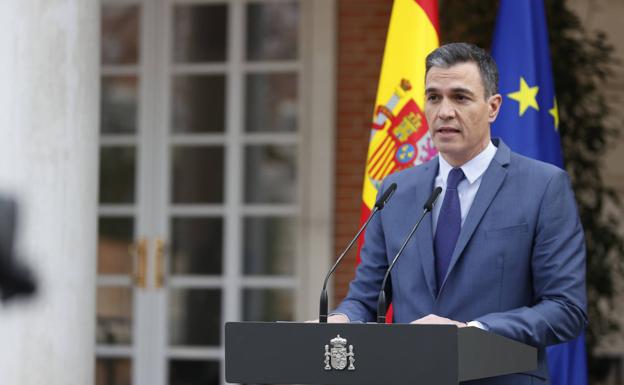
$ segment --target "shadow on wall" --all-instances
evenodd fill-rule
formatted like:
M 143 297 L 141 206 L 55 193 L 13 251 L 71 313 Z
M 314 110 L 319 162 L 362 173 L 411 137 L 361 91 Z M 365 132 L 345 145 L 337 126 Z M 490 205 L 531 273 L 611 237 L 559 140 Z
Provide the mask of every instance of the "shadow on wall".
M 17 205 L 13 200 L 0 196 L 0 299 L 4 302 L 21 297 L 27 297 L 33 295 L 36 291 L 36 281 L 30 269 L 18 261 L 14 254 L 14 247 L 16 228 Z

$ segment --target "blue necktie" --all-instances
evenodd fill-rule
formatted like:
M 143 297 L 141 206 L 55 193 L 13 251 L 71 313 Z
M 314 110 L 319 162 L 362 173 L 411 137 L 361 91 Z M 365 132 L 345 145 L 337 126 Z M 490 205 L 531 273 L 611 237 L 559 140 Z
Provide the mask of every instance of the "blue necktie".
M 453 168 L 449 173 L 447 180 L 445 196 L 443 202 L 438 218 L 434 244 L 436 274 L 438 290 L 441 287 L 447 272 L 449 265 L 461 228 L 461 214 L 460 203 L 457 186 L 465 177 L 461 168 Z

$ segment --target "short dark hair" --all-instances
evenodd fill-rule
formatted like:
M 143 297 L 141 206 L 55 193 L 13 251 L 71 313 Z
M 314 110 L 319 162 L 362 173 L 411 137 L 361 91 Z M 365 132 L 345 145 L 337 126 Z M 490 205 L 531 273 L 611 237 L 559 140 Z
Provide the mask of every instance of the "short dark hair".
M 496 63 L 490 54 L 481 48 L 475 45 L 467 43 L 449 43 L 438 48 L 431 52 L 426 58 L 426 69 L 425 76 L 432 67 L 437 67 L 448 68 L 454 65 L 469 62 L 473 62 L 478 66 L 485 92 L 485 98 L 498 93 L 498 82 L 499 76 Z

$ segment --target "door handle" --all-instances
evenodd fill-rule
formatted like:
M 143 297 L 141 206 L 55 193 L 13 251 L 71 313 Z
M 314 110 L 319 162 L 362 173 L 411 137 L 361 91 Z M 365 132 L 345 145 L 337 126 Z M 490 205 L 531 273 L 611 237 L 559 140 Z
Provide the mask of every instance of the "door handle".
M 133 264 L 134 266 L 132 276 L 135 285 L 141 288 L 146 288 L 147 260 L 147 240 L 144 238 L 142 238 L 130 246 L 130 250 L 129 250 L 133 257 Z
M 155 285 L 157 289 L 163 287 L 165 282 L 165 247 L 166 245 L 164 240 L 160 238 L 156 238 L 156 243 L 155 254 L 156 258 L 155 281 Z

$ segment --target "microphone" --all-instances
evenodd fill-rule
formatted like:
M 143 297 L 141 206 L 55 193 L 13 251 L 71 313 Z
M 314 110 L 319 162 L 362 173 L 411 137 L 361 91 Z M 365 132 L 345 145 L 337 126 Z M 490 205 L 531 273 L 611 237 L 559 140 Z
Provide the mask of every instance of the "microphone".
M 357 233 L 336 261 L 335 263 L 326 275 L 322 289 L 320 299 L 319 323 L 327 323 L 328 311 L 328 303 L 327 286 L 329 279 L 336 269 L 344 257 L 351 248 L 355 242 L 360 236 L 363 231 L 368 225 L 376 213 L 384 208 L 386 204 L 397 189 L 397 183 L 392 183 L 383 193 L 375 203 L 373 208 L 366 222 L 362 225 Z
M 397 188 L 397 184 L 396 183 L 392 183 L 384 192 L 381 197 L 377 200 L 373 208 L 377 208 L 377 211 L 383 209 L 385 205 L 389 200 L 392 195 L 393 195 Z
M 392 261 L 384 276 L 384 277 L 378 299 L 377 323 L 386 323 L 386 318 L 387 305 L 386 302 L 386 284 L 392 269 L 409 241 L 417 229 L 427 213 L 432 211 L 434 205 L 442 190 L 442 187 L 436 187 L 429 198 L 424 205 L 422 215 L 410 232 Z

